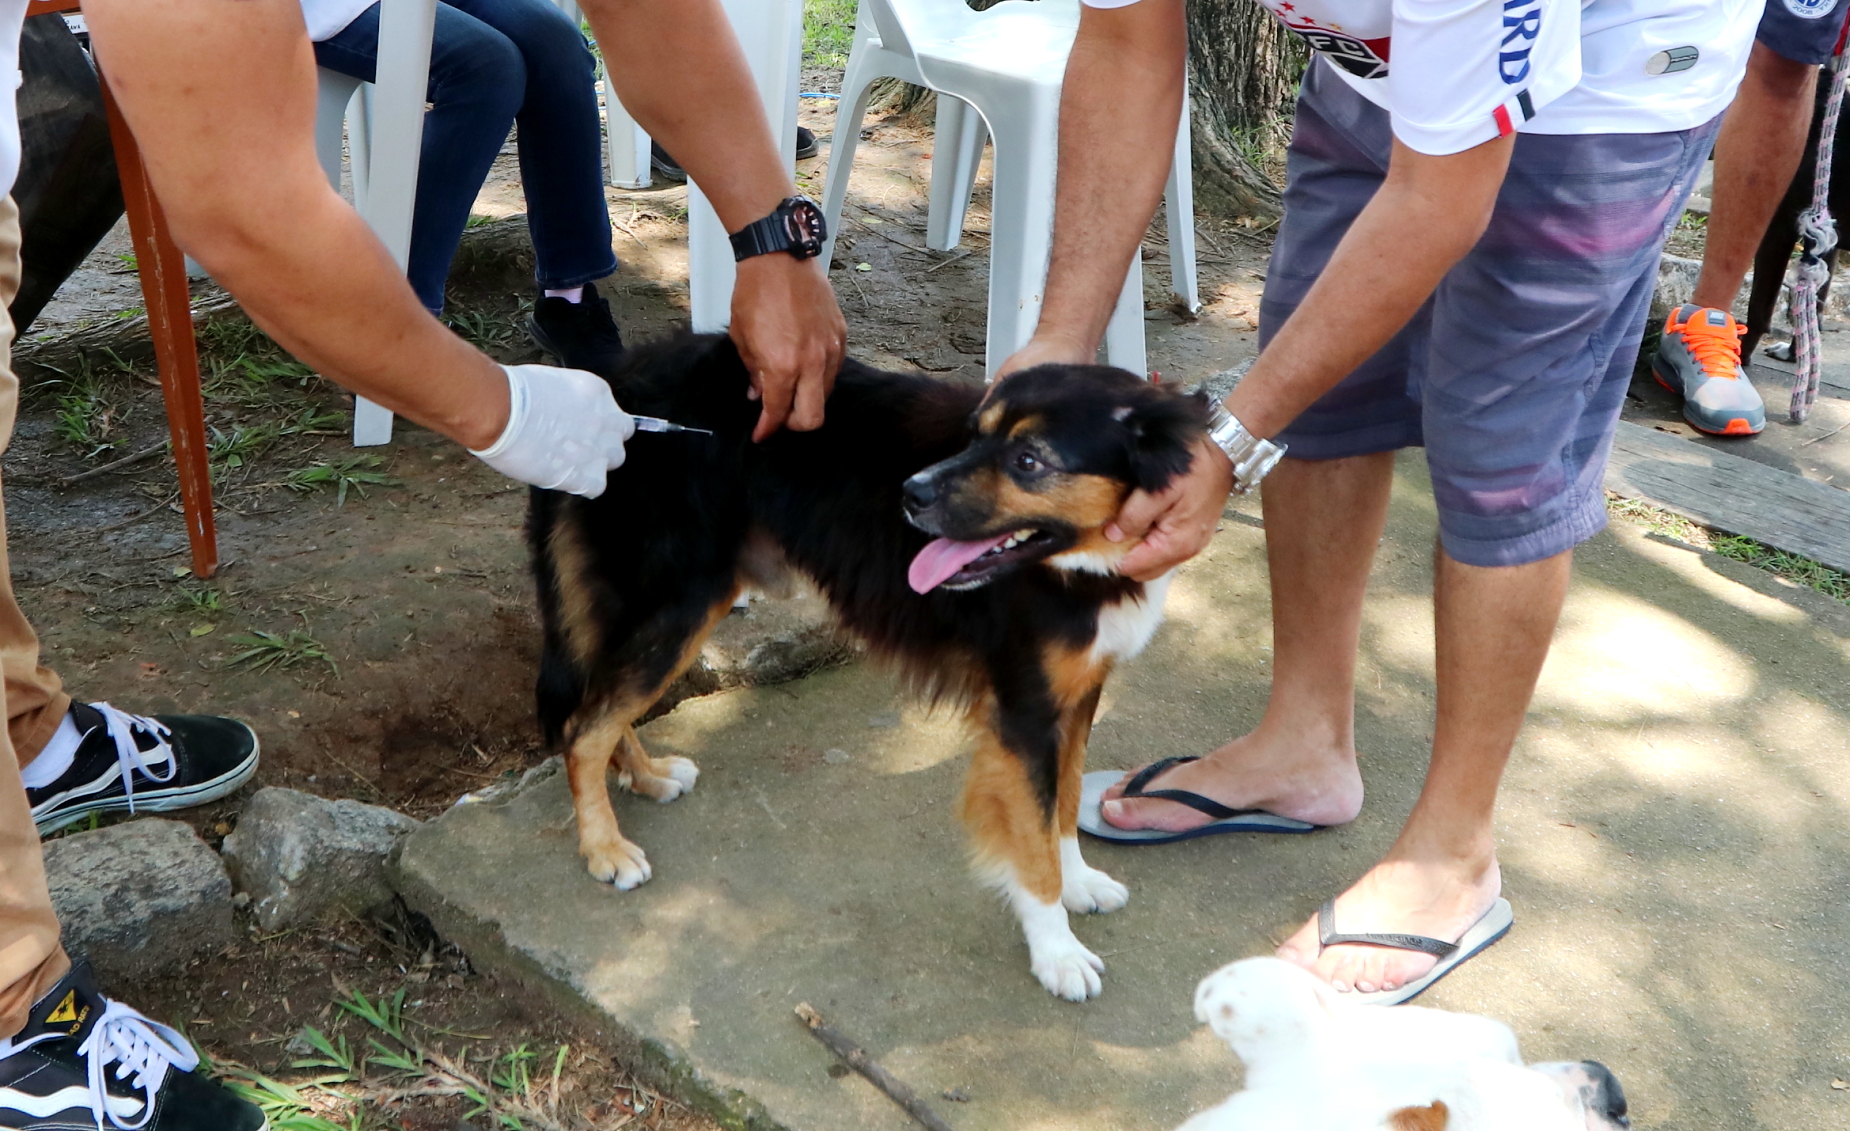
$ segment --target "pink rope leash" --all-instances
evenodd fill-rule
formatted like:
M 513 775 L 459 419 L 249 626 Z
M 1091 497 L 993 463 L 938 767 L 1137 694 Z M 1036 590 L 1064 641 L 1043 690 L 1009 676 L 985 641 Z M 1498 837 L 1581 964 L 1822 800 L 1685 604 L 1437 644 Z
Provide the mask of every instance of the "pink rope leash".
M 1800 255 L 1795 265 L 1791 308 L 1794 326 L 1794 352 L 1796 368 L 1788 415 L 1793 424 L 1804 422 L 1814 404 L 1821 376 L 1821 329 L 1817 298 L 1830 277 L 1824 258 L 1838 246 L 1836 224 L 1828 209 L 1828 201 L 1835 136 L 1850 68 L 1850 56 L 1840 53 L 1834 57 L 1830 69 L 1830 86 L 1819 136 L 1811 205 L 1798 217 L 1797 226 L 1802 243 Z

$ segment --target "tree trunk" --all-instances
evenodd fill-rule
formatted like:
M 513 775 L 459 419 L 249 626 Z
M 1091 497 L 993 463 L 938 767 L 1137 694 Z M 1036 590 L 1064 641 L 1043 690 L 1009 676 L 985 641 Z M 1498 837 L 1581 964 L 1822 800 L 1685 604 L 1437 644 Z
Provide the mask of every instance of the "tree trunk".
M 1279 189 L 1265 174 L 1260 165 L 1281 139 L 1308 56 L 1305 46 L 1254 0 L 1190 0 L 1187 9 L 1190 40 L 1189 60 L 1195 190 L 1197 209 L 1229 216 L 1276 216 L 1280 207 Z

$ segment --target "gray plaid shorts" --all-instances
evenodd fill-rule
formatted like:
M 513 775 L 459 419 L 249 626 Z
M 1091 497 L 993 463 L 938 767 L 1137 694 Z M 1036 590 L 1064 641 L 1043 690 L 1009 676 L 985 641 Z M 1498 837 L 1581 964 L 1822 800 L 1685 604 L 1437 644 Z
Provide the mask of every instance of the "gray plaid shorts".
M 1470 566 L 1511 566 L 1542 560 L 1572 547 L 1605 527 L 1603 474 L 1649 310 L 1661 251 L 1713 141 L 1720 117 L 1691 130 L 1646 134 L 1520 135 L 1488 229 L 1403 330 L 1291 424 L 1279 437 L 1297 459 L 1326 460 L 1422 445 L 1426 449 L 1444 550 Z M 1352 222 L 1385 177 L 1392 137 L 1389 116 L 1316 60 L 1303 81 L 1288 157 L 1284 216 L 1273 252 L 1261 306 L 1261 349 L 1302 301 Z

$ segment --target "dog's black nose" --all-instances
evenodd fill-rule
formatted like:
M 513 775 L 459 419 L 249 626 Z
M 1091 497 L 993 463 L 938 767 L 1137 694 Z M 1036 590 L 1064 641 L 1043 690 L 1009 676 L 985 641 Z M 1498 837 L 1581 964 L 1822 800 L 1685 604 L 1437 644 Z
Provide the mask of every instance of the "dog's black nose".
M 1629 1128 L 1628 1105 L 1622 1088 L 1616 1076 L 1604 1065 L 1597 1061 L 1583 1060 L 1582 1065 L 1599 1089 L 1595 1101 L 1595 1106 L 1614 1125 L 1621 1128 Z
M 905 506 L 910 511 L 916 512 L 928 508 L 937 501 L 938 493 L 936 484 L 931 477 L 921 474 L 908 478 L 903 484 L 902 495 Z

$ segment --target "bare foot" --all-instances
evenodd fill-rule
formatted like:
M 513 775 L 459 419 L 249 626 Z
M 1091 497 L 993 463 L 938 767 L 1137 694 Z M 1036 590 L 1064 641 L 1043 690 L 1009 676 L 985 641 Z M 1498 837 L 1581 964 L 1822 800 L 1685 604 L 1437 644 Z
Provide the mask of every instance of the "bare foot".
M 1146 785 L 1144 790 L 1177 789 L 1197 793 L 1235 809 L 1262 809 L 1277 815 L 1321 825 L 1342 825 L 1355 819 L 1362 805 L 1363 787 L 1352 749 L 1307 740 L 1301 735 L 1275 737 L 1265 726 L 1230 742 L 1200 760 L 1174 766 Z M 1101 809 L 1105 822 L 1120 829 L 1185 832 L 1211 822 L 1211 817 L 1183 804 L 1159 799 L 1121 799 L 1124 782 L 1107 789 Z
M 1335 929 L 1342 934 L 1383 933 L 1415 934 L 1450 942 L 1458 939 L 1488 911 L 1500 893 L 1500 873 L 1493 853 L 1474 860 L 1404 855 L 1398 844 L 1388 857 L 1369 871 L 1335 901 Z M 1361 944 L 1344 944 L 1322 949 L 1316 915 L 1278 949 L 1277 956 L 1317 974 L 1339 992 L 1394 990 L 1429 973 L 1438 960 L 1429 954 Z

